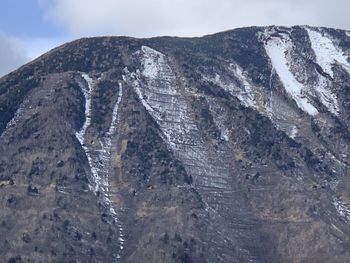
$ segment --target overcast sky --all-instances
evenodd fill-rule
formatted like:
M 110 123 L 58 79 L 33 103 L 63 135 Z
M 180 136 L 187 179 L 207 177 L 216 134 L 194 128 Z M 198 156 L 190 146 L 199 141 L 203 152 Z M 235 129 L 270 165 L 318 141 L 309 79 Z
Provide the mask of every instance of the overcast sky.
M 147 37 L 163 35 L 182 36 L 199 36 L 216 32 L 240 27 L 256 25 L 309 25 L 335 27 L 345 29 L 350 29 L 350 21 L 348 13 L 350 8 L 350 0 L 210 0 L 0 0 L 0 76 L 5 74 L 54 47 L 67 41 L 84 36 L 111 35 L 125 35 L 139 37 Z

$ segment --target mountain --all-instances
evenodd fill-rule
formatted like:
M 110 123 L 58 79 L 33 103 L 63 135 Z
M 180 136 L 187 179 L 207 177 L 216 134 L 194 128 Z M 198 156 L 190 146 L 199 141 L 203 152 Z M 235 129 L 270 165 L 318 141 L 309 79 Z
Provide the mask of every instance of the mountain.
M 342 30 L 301 26 L 289 28 L 272 26 L 243 28 L 198 38 L 161 37 L 146 39 L 122 37 L 104 37 L 81 39 L 58 47 L 0 80 L 0 262 L 184 262 L 350 262 L 350 33 Z

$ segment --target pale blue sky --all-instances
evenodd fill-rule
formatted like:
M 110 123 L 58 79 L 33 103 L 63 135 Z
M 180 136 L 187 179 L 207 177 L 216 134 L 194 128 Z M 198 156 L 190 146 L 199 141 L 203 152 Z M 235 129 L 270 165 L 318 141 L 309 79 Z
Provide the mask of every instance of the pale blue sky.
M 348 10 L 350 10 L 350 0 L 205 0 L 0 0 L 0 76 L 5 74 L 54 47 L 67 41 L 84 36 L 111 35 L 125 35 L 137 37 L 146 37 L 162 35 L 191 36 L 198 36 L 239 27 L 255 25 L 298 25 L 303 24 L 350 29 L 350 19 L 348 19 Z
M 72 39 L 73 37 L 64 26 L 58 24 L 51 20 L 47 14 L 49 8 L 54 2 L 54 0 L 0 0 L 0 76 L 5 74 L 13 70 L 58 45 Z
M 63 27 L 58 26 L 53 23 L 46 21 L 44 13 L 46 8 L 51 1 L 47 1 L 46 5 L 44 1 L 32 0 L 1 0 L 0 5 L 0 24 L 1 26 L 0 31 L 6 35 L 30 37 L 56 37 L 65 34 Z

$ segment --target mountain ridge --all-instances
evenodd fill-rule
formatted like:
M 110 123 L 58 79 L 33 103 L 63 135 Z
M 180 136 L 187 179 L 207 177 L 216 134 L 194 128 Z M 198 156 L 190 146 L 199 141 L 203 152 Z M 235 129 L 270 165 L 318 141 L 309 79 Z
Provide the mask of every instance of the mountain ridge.
M 146 39 L 103 37 L 76 40 L 53 50 L 0 80 L 0 179 L 3 214 L 0 218 L 0 258 L 6 262 L 68 262 L 171 262 L 346 262 L 349 256 L 350 211 L 349 206 L 350 103 L 350 36 L 343 30 L 299 26 L 291 28 L 270 26 L 243 28 L 197 38 L 183 38 L 161 37 Z
M 93 36 L 81 37 L 64 43 L 56 47 L 55 47 L 34 59 L 14 70 L 0 77 L 1 78 L 7 77 L 9 75 L 30 65 L 40 59 L 60 49 L 75 43 L 91 39 L 99 39 L 101 40 L 107 38 L 115 38 L 133 40 L 138 40 L 142 41 L 143 40 L 160 39 L 164 38 L 177 39 L 197 39 L 229 33 L 233 31 L 236 31 L 250 29 L 255 29 L 278 28 L 304 28 L 308 27 L 309 28 L 330 30 L 334 30 L 344 32 L 350 32 L 349 30 L 337 28 L 322 26 L 311 26 L 306 24 L 304 25 L 295 25 L 291 27 L 287 26 L 276 25 L 260 26 L 239 27 L 237 28 L 224 30 L 219 32 L 215 33 L 206 34 L 202 36 L 188 37 L 164 35 L 159 36 L 147 37 L 135 37 L 127 36 L 119 35 L 121 36 L 115 35 Z

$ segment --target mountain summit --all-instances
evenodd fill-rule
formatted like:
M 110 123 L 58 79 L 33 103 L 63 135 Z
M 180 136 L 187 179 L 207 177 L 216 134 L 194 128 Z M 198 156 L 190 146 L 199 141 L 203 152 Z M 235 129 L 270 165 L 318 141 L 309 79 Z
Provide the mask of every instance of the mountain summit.
M 0 262 L 7 262 L 313 262 L 350 262 L 350 33 L 338 29 L 305 27 L 261 27 L 243 28 L 198 38 L 180 38 L 162 37 L 147 39 L 120 37 L 105 37 L 82 39 L 58 47 L 0 80 Z

